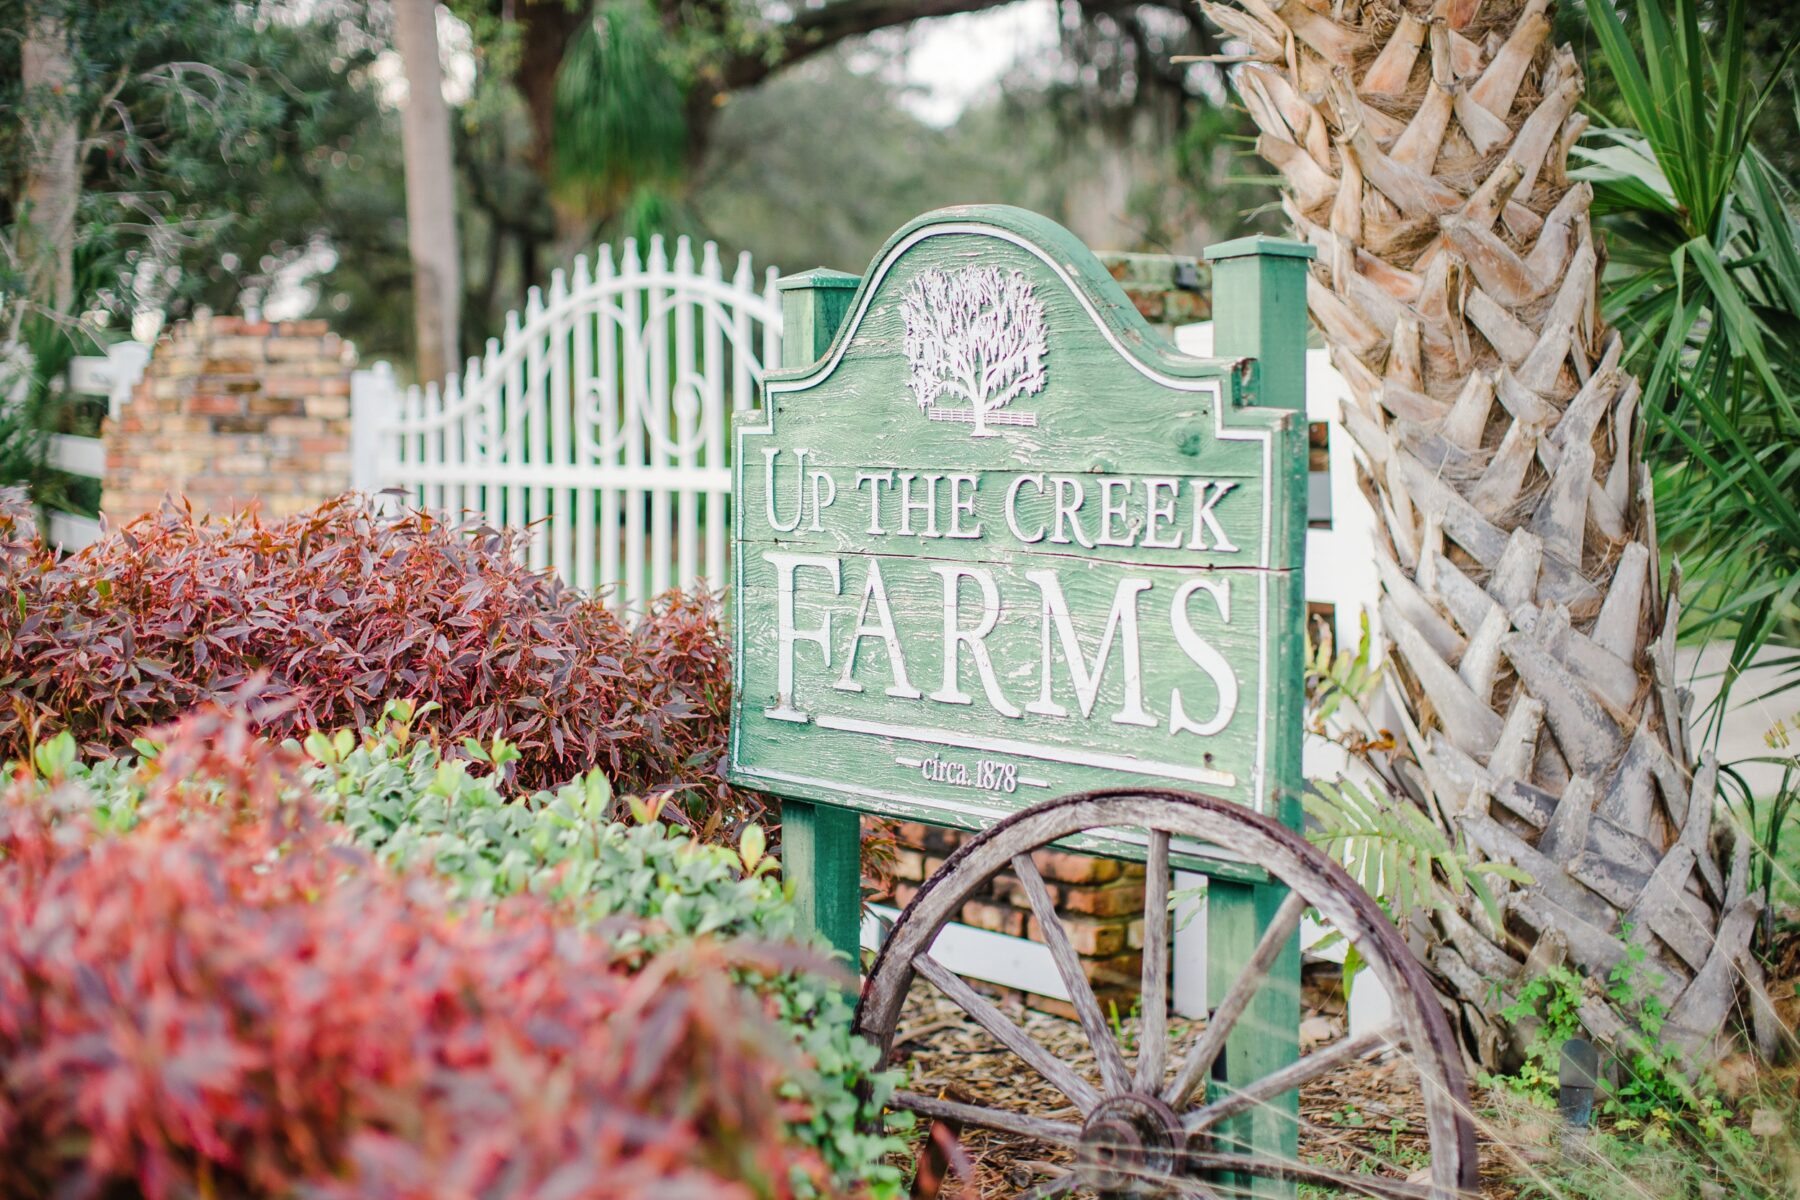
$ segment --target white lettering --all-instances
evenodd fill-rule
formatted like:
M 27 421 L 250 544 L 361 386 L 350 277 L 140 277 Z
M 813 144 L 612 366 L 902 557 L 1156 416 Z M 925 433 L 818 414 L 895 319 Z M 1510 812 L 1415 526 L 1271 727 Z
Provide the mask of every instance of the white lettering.
M 1087 548 L 1093 548 L 1094 544 L 1082 532 L 1077 514 L 1085 499 L 1085 488 L 1079 480 L 1064 476 L 1053 476 L 1050 481 L 1055 485 L 1056 493 L 1054 504 L 1054 531 L 1048 539 L 1051 543 L 1066 544 L 1075 543 Z M 1064 535 L 1065 521 L 1074 534 L 1073 539 Z M 1071 493 L 1073 497 L 1072 501 L 1065 498 Z
M 1104 546 L 1130 546 L 1134 544 L 1134 532 L 1128 525 L 1121 534 L 1113 531 L 1114 521 L 1125 517 L 1132 482 L 1128 479 L 1107 478 L 1100 481 L 1100 524 L 1096 544 Z M 1120 495 L 1116 502 L 1114 498 L 1115 489 Z
M 1035 535 L 1028 537 L 1019 524 L 1016 510 L 1018 493 L 1023 485 L 1029 482 L 1035 486 L 1041 499 L 1044 492 L 1044 476 L 1040 474 L 1022 474 L 1015 477 L 1008 488 L 1005 499 L 1005 518 L 1010 531 L 1021 543 L 1032 544 L 1042 541 L 1046 535 L 1046 526 L 1041 524 Z
M 878 558 L 871 557 L 857 617 L 857 624 L 849 646 L 842 675 L 833 686 L 840 691 L 863 692 L 864 686 L 853 679 L 862 639 L 874 638 L 882 642 L 887 652 L 893 682 L 884 692 L 892 698 L 921 699 L 922 693 L 911 684 L 893 618 Z M 875 609 L 876 623 L 871 625 L 868 620 L 871 606 Z
M 814 532 L 822 532 L 824 528 L 821 522 L 823 510 L 835 502 L 837 491 L 835 480 L 829 471 L 815 469 L 811 472 L 813 516 L 809 529 Z M 828 486 L 827 490 L 821 499 L 821 484 Z
M 798 528 L 803 517 L 805 501 L 804 492 L 797 487 L 795 516 L 792 521 L 784 524 L 778 519 L 776 511 L 776 460 L 781 452 L 777 449 L 765 449 L 765 503 L 767 522 L 775 532 L 792 532 Z M 800 478 L 804 471 L 805 459 L 809 451 L 800 448 L 796 453 L 796 479 Z
M 974 516 L 976 492 L 979 486 L 977 476 L 963 474 L 950 476 L 950 526 L 947 537 L 958 539 L 976 539 L 982 537 L 981 522 L 977 520 L 972 529 L 963 529 L 961 519 L 964 514 Z M 961 494 L 960 488 L 966 484 L 971 488 L 966 499 Z
M 777 703 L 763 712 L 770 719 L 803 723 L 810 721 L 810 715 L 796 707 L 793 701 L 795 644 L 800 641 L 809 641 L 819 645 L 827 670 L 831 664 L 830 628 L 832 619 L 827 611 L 821 625 L 810 629 L 800 629 L 795 626 L 795 582 L 797 570 L 803 566 L 827 571 L 831 579 L 833 594 L 841 594 L 841 560 L 835 556 L 806 555 L 778 552 L 765 552 L 763 557 L 776 568 L 777 584 L 778 659 L 777 670 Z
M 1157 723 L 1143 708 L 1141 659 L 1137 615 L 1137 596 L 1153 587 L 1150 580 L 1128 577 L 1120 580 L 1091 671 L 1087 667 L 1069 609 L 1056 573 L 1049 570 L 1026 571 L 1025 577 L 1037 585 L 1042 595 L 1041 624 L 1041 687 L 1039 697 L 1027 705 L 1029 712 L 1067 718 L 1068 710 L 1053 699 L 1053 659 L 1051 633 L 1054 625 L 1084 719 L 1091 716 L 1116 635 L 1120 641 L 1123 673 L 1123 698 L 1121 708 L 1110 718 L 1114 723 L 1153 727 Z
M 1147 510 L 1145 532 L 1140 544 L 1145 548 L 1176 549 L 1181 547 L 1181 538 L 1178 531 L 1167 541 L 1162 540 L 1157 528 L 1162 524 L 1173 526 L 1176 516 L 1176 507 L 1179 494 L 1179 481 L 1172 478 L 1152 478 L 1145 481 Z M 1159 489 L 1167 490 L 1168 496 L 1165 503 L 1159 503 L 1157 495 Z
M 1190 719 L 1184 709 L 1179 689 L 1171 689 L 1169 731 L 1173 733 L 1187 732 L 1202 736 L 1211 736 L 1225 729 L 1235 714 L 1238 702 L 1238 681 L 1230 665 L 1221 653 L 1194 630 L 1187 611 L 1188 600 L 1197 591 L 1204 590 L 1210 594 L 1218 608 L 1221 619 L 1228 625 L 1231 618 L 1228 580 L 1193 579 L 1178 588 L 1172 603 L 1171 619 L 1176 640 L 1183 651 L 1212 681 L 1218 693 L 1218 706 L 1213 716 L 1201 723 Z
M 1237 486 L 1235 482 L 1194 480 L 1189 481 L 1196 505 L 1190 542 L 1186 548 L 1190 550 L 1204 550 L 1209 548 L 1206 544 L 1205 531 L 1211 529 L 1215 544 L 1210 548 L 1223 552 L 1237 552 L 1239 547 L 1232 543 L 1219 523 L 1213 511 L 1220 499 Z
M 886 532 L 880 523 L 879 495 L 882 485 L 892 486 L 894 471 L 890 469 L 882 472 L 858 472 L 856 489 L 861 490 L 866 482 L 874 484 L 869 488 L 870 506 L 870 519 L 868 533 L 872 536 L 883 536 Z
M 999 593 L 991 573 L 983 568 L 953 564 L 932 564 L 932 570 L 941 576 L 944 584 L 943 615 L 943 670 L 941 687 L 928 697 L 935 702 L 966 705 L 973 703 L 973 697 L 959 688 L 961 648 L 966 646 L 975 664 L 988 701 L 1003 716 L 1018 718 L 1023 714 L 1010 703 L 1002 691 L 985 639 L 994 629 L 1001 615 Z M 960 584 L 964 578 L 975 580 L 982 591 L 983 618 L 974 629 L 960 629 Z
M 943 477 L 940 473 L 923 476 L 926 484 L 926 498 L 921 501 L 912 500 L 912 485 L 914 480 L 920 477 L 914 473 L 908 472 L 900 475 L 900 503 L 901 521 L 898 536 L 917 536 L 927 538 L 941 537 L 936 520 L 936 486 Z M 922 532 L 915 531 L 910 523 L 914 512 L 923 512 L 926 516 L 926 529 Z

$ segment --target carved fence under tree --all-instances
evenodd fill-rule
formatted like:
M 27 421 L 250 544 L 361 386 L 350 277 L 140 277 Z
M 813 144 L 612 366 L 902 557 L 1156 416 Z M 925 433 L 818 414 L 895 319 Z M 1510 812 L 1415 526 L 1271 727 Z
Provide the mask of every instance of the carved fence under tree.
M 765 365 L 779 359 L 780 316 L 773 269 L 759 276 L 745 254 L 727 276 L 715 244 L 678 239 L 671 254 L 659 236 L 643 252 L 627 240 L 618 258 L 604 245 L 593 263 L 578 257 L 571 273 L 554 272 L 548 293 L 532 288 L 524 312 L 510 314 L 504 333 L 460 377 L 403 391 L 375 384 L 353 395 L 355 487 L 371 491 L 397 488 L 426 509 L 479 517 L 495 528 L 528 528 L 528 563 L 585 589 L 608 587 L 616 608 L 640 613 L 651 598 L 673 587 L 720 586 L 725 579 L 729 525 L 731 413 L 755 407 Z

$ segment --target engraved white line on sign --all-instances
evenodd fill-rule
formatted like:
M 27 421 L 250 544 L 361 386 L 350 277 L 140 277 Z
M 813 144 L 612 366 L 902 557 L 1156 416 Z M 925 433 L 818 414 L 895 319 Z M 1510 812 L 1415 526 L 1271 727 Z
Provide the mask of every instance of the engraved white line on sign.
M 1000 821 L 1015 810 L 933 797 L 922 799 L 915 794 L 902 794 L 836 781 L 825 780 L 764 767 L 748 767 L 739 773 L 765 780 L 801 785 L 822 792 L 837 791 L 862 797 L 870 802 L 870 810 L 904 820 L 917 819 L 921 807 L 978 821 Z M 1235 853 L 1200 843 L 1171 840 L 1171 855 L 1247 864 L 1249 860 Z M 1097 839 L 1127 844 L 1139 850 L 1145 849 L 1148 841 L 1146 834 L 1128 829 L 1107 829 L 1085 834 L 1077 845 L 1095 846 Z
M 1156 762 L 1128 756 L 1089 751 L 1063 750 L 1010 739 L 958 734 L 940 729 L 904 726 L 814 712 L 813 721 L 818 727 L 846 732 L 888 737 L 931 745 L 981 750 L 1079 766 L 1092 766 L 1222 787 L 1233 787 L 1237 781 L 1234 774 L 1204 767 Z

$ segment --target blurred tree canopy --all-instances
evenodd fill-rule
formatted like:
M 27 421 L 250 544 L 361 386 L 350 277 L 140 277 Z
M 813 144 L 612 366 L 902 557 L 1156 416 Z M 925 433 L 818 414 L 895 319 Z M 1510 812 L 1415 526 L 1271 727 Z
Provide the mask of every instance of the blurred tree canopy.
M 1089 214 L 1115 247 L 1192 247 L 1265 197 L 1229 182 L 1241 149 L 1222 140 L 1239 129 L 1217 67 L 1170 68 L 1170 55 L 1217 50 L 1192 6 L 1173 1 L 1071 0 L 1061 8 L 1062 48 L 944 129 L 918 119 L 884 62 L 903 48 L 853 40 L 932 16 L 996 7 L 999 0 L 838 0 L 805 8 L 641 0 L 452 0 L 453 121 L 465 278 L 463 353 L 475 353 L 552 265 L 596 238 L 669 231 L 712 236 L 767 263 L 859 267 L 882 238 L 907 217 L 938 204 L 978 200 L 1022 202 L 1066 218 Z M 36 98 L 20 85 L 21 28 L 48 11 L 67 22 L 77 77 L 63 103 L 81 129 L 75 299 L 70 312 L 27 330 L 47 374 L 67 356 L 208 306 L 217 310 L 326 315 L 370 357 L 410 358 L 409 286 L 398 112 L 404 99 L 386 0 L 0 0 L 0 111 L 13 118 L 0 123 L 0 235 L 18 233 Z M 0 254 L 0 292 L 21 292 L 15 260 Z M 73 428 L 94 417 L 61 413 L 50 423 Z
M 0 482 L 29 482 L 43 501 L 66 502 L 75 483 L 44 468 L 39 447 L 46 431 L 92 432 L 104 406 L 63 397 L 55 385 L 68 358 L 130 335 L 133 325 L 186 315 L 201 303 L 226 311 L 256 308 L 282 284 L 383 240 L 400 210 L 368 180 L 397 174 L 397 140 L 387 134 L 373 89 L 356 84 L 383 49 L 355 4 L 316 0 L 301 12 L 275 5 L 191 0 L 0 0 L 0 182 L 0 343 L 8 343 L 7 404 L 0 406 Z M 62 230 L 74 263 L 71 294 L 47 295 L 25 272 L 18 249 L 32 231 L 27 194 L 45 128 L 72 126 L 76 220 Z M 69 71 L 57 87 L 26 87 L 22 64 L 28 32 L 56 28 Z M 382 259 L 371 255 L 366 266 L 379 273 Z
M 868 71 L 850 72 L 830 50 L 853 39 L 934 17 L 998 8 L 1004 0 L 838 0 L 802 7 L 724 1 L 700 6 L 664 0 L 525 0 L 497 25 L 515 40 L 519 88 L 532 123 L 535 160 L 550 183 L 560 236 L 570 246 L 610 232 L 644 232 L 676 214 L 730 221 L 717 202 L 728 180 L 776 182 L 766 165 L 742 161 L 746 153 L 780 161 L 804 178 L 813 162 L 840 180 L 862 177 L 842 168 L 874 165 L 877 179 L 892 176 L 893 166 L 838 161 L 870 143 L 891 160 L 919 151 L 948 156 L 930 166 L 940 184 L 910 194 L 1029 202 L 1056 193 L 1040 179 L 1062 173 L 1110 174 L 1115 185 L 1134 167 L 1127 193 L 1108 198 L 1132 247 L 1187 243 L 1194 226 L 1230 224 L 1196 219 L 1233 185 L 1213 150 L 1246 128 L 1226 103 L 1225 75 L 1213 64 L 1175 65 L 1174 56 L 1215 54 L 1220 48 L 1196 5 L 1178 0 L 1064 0 L 1058 7 L 1062 37 L 1055 61 L 1016 70 L 1000 98 L 969 112 L 946 139 L 909 117 L 894 88 Z M 1145 203 L 1147 189 L 1164 190 L 1157 203 Z M 867 206 L 837 189 L 838 202 Z M 798 66 L 801 83 L 782 87 Z M 715 150 L 731 146 L 728 164 Z
M 1750 135 L 1786 179 L 1800 173 L 1800 97 L 1793 74 L 1780 69 L 1800 33 L 1800 0 L 1757 0 L 1745 8 L 1745 65 L 1748 71 L 1747 85 L 1754 93 L 1772 87 L 1772 96 L 1755 121 Z M 1587 90 L 1586 103 L 1613 125 L 1630 125 L 1630 115 L 1621 103 L 1616 81 L 1602 60 L 1588 0 L 1561 0 L 1554 12 L 1554 41 L 1572 45 L 1583 63 Z M 1703 0 L 1697 5 L 1701 19 L 1715 36 L 1725 23 L 1731 0 Z M 1614 7 L 1634 38 L 1641 38 L 1632 4 L 1618 0 Z
M 71 316 L 86 318 L 87 332 L 116 337 L 145 308 L 178 318 L 200 303 L 228 310 L 262 302 L 281 274 L 310 254 L 355 253 L 375 228 L 398 214 L 359 187 L 360 179 L 395 168 L 397 141 L 383 126 L 374 90 L 360 81 L 385 44 L 362 20 L 363 5 L 324 0 L 306 6 L 304 17 L 282 6 L 194 0 L 65 3 L 77 73 L 72 95 L 64 98 L 80 126 L 81 216 L 76 229 L 77 295 Z M 0 122 L 0 227 L 11 231 L 18 219 L 33 99 L 20 94 L 17 39 L 0 39 L 0 109 L 16 118 Z M 0 0 L 0 28 L 18 29 L 27 11 L 56 0 Z
M 441 25 L 450 84 L 465 288 L 462 353 L 475 353 L 551 267 L 596 239 L 654 232 L 703 234 L 789 270 L 823 264 L 854 270 L 905 218 L 942 203 L 1019 202 L 1059 218 L 1102 248 L 1194 251 L 1214 236 L 1278 225 L 1253 157 L 1222 66 L 1172 63 L 1174 56 L 1227 52 L 1187 0 L 1056 0 L 1060 40 L 942 128 L 920 118 L 894 64 L 918 20 L 997 7 L 1000 0 L 836 0 L 797 7 L 752 0 L 451 0 Z M 30 16 L 50 9 L 67 16 L 77 73 L 70 104 L 82 133 L 75 318 L 28 331 L 47 361 L 209 305 L 218 310 L 327 315 L 369 357 L 410 358 L 409 280 L 399 128 L 403 98 L 387 0 L 0 0 L 0 110 L 15 118 L 0 122 L 0 237 L 16 234 L 34 104 L 20 84 L 20 34 Z M 1751 38 L 1760 62 L 1772 62 L 1800 4 L 1759 5 Z M 1558 19 L 1576 45 L 1592 47 L 1581 0 L 1567 0 Z M 1794 166 L 1792 129 L 1764 140 L 1779 167 Z M 0 292 L 18 292 L 13 260 L 0 253 Z M 1792 103 L 1771 105 L 1762 120 L 1792 122 Z

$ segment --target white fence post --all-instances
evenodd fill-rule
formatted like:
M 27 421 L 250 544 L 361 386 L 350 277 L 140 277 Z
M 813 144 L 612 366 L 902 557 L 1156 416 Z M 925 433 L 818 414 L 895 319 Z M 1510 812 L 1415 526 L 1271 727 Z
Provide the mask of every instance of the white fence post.
M 146 370 L 152 354 L 152 345 L 133 340 L 115 343 L 107 348 L 110 382 L 108 394 L 110 418 L 117 419 Z
M 1307 351 L 1307 415 L 1309 421 L 1328 427 L 1328 471 L 1310 476 L 1312 518 L 1306 541 L 1306 600 L 1330 606 L 1334 616 L 1333 633 L 1340 648 L 1354 647 L 1363 614 L 1368 616 L 1379 656 L 1379 629 L 1375 612 L 1380 589 L 1372 552 L 1376 516 L 1359 488 L 1350 440 L 1341 420 L 1342 406 L 1349 398 L 1347 383 L 1330 365 L 1328 351 L 1316 349 Z M 1205 981 L 1205 921 L 1196 919 L 1175 934 L 1173 1002 L 1178 1013 L 1202 1017 L 1208 1010 Z M 1348 1018 L 1351 1036 L 1373 1031 L 1391 1019 L 1391 999 L 1373 975 L 1364 975 L 1352 989 Z M 1305 749 L 1307 778 L 1329 777 L 1343 772 L 1350 763 L 1341 748 L 1310 738 Z M 1206 355 L 1212 352 L 1212 324 L 1201 323 L 1178 328 L 1175 341 L 1187 353 Z M 1326 932 L 1309 921 L 1303 925 L 1301 939 L 1306 956 L 1343 961 L 1343 945 L 1315 948 Z M 1177 875 L 1176 888 L 1204 886 L 1204 877 Z
M 381 463 L 383 427 L 398 411 L 398 391 L 392 365 L 382 360 L 367 368 L 354 371 L 351 380 L 351 491 L 373 493 L 383 488 Z
M 146 370 L 152 347 L 133 340 L 111 344 L 104 355 L 79 356 L 70 360 L 66 376 L 67 390 L 76 395 L 107 396 L 110 417 L 116 419 Z M 83 477 L 105 480 L 106 456 L 104 439 L 74 435 L 52 434 L 47 447 L 47 461 L 53 468 Z M 99 520 L 84 514 L 50 509 L 47 513 L 46 535 L 49 543 L 66 552 L 74 552 L 98 540 L 103 530 Z

